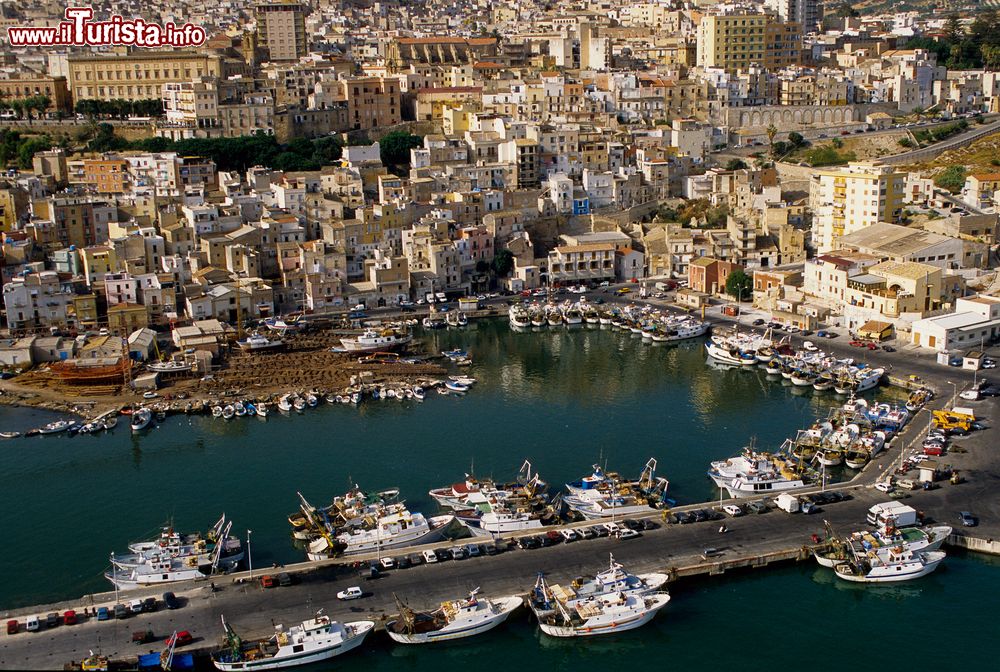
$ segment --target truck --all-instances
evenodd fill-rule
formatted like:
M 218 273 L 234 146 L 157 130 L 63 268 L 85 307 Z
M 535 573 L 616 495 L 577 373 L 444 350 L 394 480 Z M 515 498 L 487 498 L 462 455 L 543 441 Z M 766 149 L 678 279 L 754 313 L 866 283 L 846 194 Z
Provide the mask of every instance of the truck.
M 897 501 L 893 501 L 874 505 L 868 510 L 867 521 L 872 526 L 880 527 L 888 523 L 897 527 L 914 526 L 919 524 L 917 511 L 912 507 Z
M 778 508 L 789 513 L 794 513 L 800 510 L 801 503 L 798 497 L 787 493 L 782 493 L 776 497 L 775 502 Z

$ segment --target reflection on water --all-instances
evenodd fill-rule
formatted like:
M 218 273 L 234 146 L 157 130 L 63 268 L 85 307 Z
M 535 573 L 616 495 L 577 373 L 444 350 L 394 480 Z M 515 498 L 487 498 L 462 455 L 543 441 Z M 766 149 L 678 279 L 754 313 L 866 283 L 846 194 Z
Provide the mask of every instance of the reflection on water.
M 840 401 L 832 395 L 816 394 L 799 397 L 768 381 L 762 371 L 720 371 L 707 367 L 701 340 L 655 347 L 630 334 L 586 327 L 514 333 L 503 320 L 491 320 L 463 330 L 441 330 L 421 336 L 428 354 L 461 346 L 471 351 L 474 366 L 455 370 L 481 381 L 462 397 L 429 395 L 425 402 L 366 401 L 359 407 L 325 405 L 301 414 L 226 421 L 208 416 L 178 417 L 135 437 L 124 420 L 112 434 L 77 437 L 59 436 L 3 442 L 6 468 L 0 474 L 0 524 L 9 553 L 0 554 L 0 576 L 18 576 L 20 581 L 0 583 L 0 604 L 53 599 L 107 587 L 99 575 L 111 548 L 120 549 L 171 516 L 180 530 L 205 530 L 224 510 L 237 528 L 254 530 L 254 557 L 264 563 L 297 561 L 304 555 L 291 545 L 286 515 L 297 508 L 297 490 L 315 504 L 324 504 L 356 482 L 369 490 L 397 485 L 413 510 L 432 514 L 437 509 L 427 490 L 460 480 L 473 462 L 478 475 L 510 479 L 527 457 L 553 489 L 586 474 L 597 459 L 634 478 L 651 455 L 658 459 L 658 474 L 670 479 L 670 495 L 683 503 L 719 497 L 705 473 L 710 461 L 734 455 L 755 435 L 759 446 L 775 447 Z M 55 554 L 38 553 L 38 519 L 47 521 L 47 533 L 74 549 L 74 572 L 66 572 Z M 20 411 L 0 408 L 0 427 Z M 33 515 L 22 515 L 28 502 Z

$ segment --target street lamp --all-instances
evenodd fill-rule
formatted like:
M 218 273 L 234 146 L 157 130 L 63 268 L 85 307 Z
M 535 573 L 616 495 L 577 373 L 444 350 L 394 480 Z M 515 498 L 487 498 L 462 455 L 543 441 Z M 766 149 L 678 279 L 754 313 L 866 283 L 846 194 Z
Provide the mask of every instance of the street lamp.
M 253 571 L 251 549 L 251 540 L 252 530 L 248 529 L 247 532 L 247 553 L 249 572 L 249 580 L 253 580 Z

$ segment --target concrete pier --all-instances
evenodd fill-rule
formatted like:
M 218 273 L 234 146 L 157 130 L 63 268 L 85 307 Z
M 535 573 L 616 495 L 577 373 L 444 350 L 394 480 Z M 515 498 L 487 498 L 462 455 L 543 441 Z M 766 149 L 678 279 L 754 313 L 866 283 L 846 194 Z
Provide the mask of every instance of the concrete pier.
M 648 518 L 661 525 L 632 540 L 598 538 L 534 550 L 514 550 L 498 555 L 392 570 L 377 580 L 365 581 L 356 569 L 340 560 L 254 570 L 255 580 L 263 573 L 287 571 L 297 578 L 295 585 L 265 589 L 246 572 L 215 578 L 218 591 L 211 591 L 207 580 L 120 593 L 120 602 L 159 595 L 170 589 L 184 601 L 182 609 L 130 616 L 125 619 L 99 622 L 91 616 L 78 624 L 37 632 L 0 635 L 0 669 L 55 669 L 99 649 L 113 658 L 131 658 L 159 647 L 174 630 L 189 630 L 197 641 L 182 650 L 203 653 L 218 647 L 222 634 L 220 619 L 222 615 L 245 637 L 269 636 L 275 623 L 290 625 L 300 622 L 321 607 L 336 620 L 380 619 L 394 612 L 394 593 L 416 608 L 429 608 L 444 600 L 457 598 L 479 585 L 487 597 L 527 593 L 540 571 L 559 583 L 605 568 L 610 552 L 632 572 L 666 571 L 674 581 L 739 571 L 757 571 L 775 563 L 808 561 L 814 547 L 812 535 L 824 536 L 824 520 L 841 534 L 863 528 L 867 508 L 888 498 L 871 485 L 899 463 L 900 453 L 920 438 L 928 425 L 925 410 L 888 449 L 850 483 L 833 486 L 851 495 L 847 501 L 826 505 L 816 515 L 790 514 L 775 509 L 726 520 L 727 532 L 719 534 L 720 521 L 684 524 L 664 522 L 662 512 L 651 511 Z M 956 486 L 945 482 L 932 491 L 915 490 L 903 500 L 926 514 L 929 520 L 956 526 L 948 545 L 975 551 L 997 552 L 1000 535 L 1000 473 L 995 468 L 995 433 L 988 429 L 954 441 L 965 450 L 937 459 L 960 470 L 966 481 Z M 59 603 L 1 612 L 4 620 L 73 609 L 77 611 L 115 604 L 113 591 Z M 338 602 L 335 593 L 351 585 L 359 585 L 371 595 L 353 602 Z M 977 412 L 989 421 L 1000 408 L 1000 400 L 992 399 L 976 403 Z M 978 527 L 962 528 L 956 516 L 959 510 L 973 511 L 981 521 Z M 151 629 L 158 642 L 139 646 L 131 643 L 131 633 Z M 714 502 L 677 507 L 676 511 L 719 506 Z M 437 548 L 469 543 L 463 540 L 432 545 Z M 407 555 L 421 549 L 406 549 Z

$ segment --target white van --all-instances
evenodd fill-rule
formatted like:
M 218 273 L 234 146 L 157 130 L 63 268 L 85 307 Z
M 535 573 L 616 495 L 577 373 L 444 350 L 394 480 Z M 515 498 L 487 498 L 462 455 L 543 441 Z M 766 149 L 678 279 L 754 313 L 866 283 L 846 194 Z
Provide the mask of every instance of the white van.
M 421 553 L 424 560 L 425 564 L 435 563 L 439 561 L 436 554 L 433 550 L 426 550 Z
M 40 622 L 39 617 L 35 615 L 31 615 L 26 618 L 26 630 L 29 632 L 36 632 L 40 630 Z

